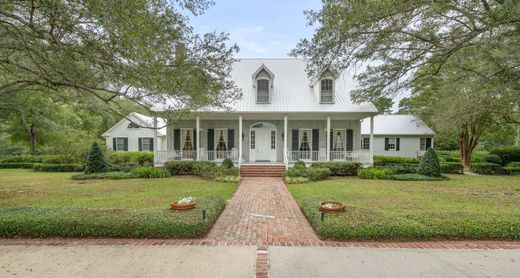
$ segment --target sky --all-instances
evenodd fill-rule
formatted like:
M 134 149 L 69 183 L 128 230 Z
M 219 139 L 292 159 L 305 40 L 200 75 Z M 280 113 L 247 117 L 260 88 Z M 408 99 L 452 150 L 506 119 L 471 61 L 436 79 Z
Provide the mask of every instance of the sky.
M 254 57 L 288 57 L 288 54 L 301 38 L 311 38 L 315 28 L 307 26 L 306 16 L 303 14 L 304 10 L 317 10 L 321 8 L 321 0 L 215 0 L 215 5 L 211 7 L 202 15 L 195 17 L 191 16 L 191 24 L 197 33 L 203 33 L 211 31 L 226 32 L 230 34 L 230 42 L 238 45 L 241 51 L 235 56 L 239 58 Z

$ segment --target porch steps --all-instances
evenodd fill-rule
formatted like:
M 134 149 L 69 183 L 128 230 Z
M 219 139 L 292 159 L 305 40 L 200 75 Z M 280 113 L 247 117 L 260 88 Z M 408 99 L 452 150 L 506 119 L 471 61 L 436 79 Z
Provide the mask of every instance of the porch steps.
M 285 165 L 281 164 L 242 164 L 240 170 L 240 175 L 243 177 L 284 177 Z

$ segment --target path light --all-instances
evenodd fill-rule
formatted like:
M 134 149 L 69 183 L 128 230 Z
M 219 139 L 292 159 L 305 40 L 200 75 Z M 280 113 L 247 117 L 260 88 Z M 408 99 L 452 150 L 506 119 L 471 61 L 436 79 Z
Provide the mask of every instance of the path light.
M 325 217 L 325 212 L 321 211 L 320 212 L 321 218 L 320 216 L 322 223 L 324 221 Z
M 207 213 L 205 209 L 203 209 L 202 212 L 202 220 L 205 221 L 207 220 Z

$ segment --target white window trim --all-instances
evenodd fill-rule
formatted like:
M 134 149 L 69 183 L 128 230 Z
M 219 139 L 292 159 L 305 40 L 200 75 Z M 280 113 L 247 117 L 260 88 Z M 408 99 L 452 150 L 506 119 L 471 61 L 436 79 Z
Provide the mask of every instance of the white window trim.
M 128 137 L 115 137 L 116 141 L 116 150 L 113 151 L 127 151 L 124 148 L 124 143 L 125 139 L 128 139 Z M 124 140 L 123 141 L 122 146 L 123 144 L 123 146 L 120 150 L 118 140 L 120 139 Z
M 361 149 L 364 150 L 369 150 L 370 148 L 370 138 L 368 137 L 363 137 L 361 140 Z M 367 140 L 368 142 L 368 144 L 366 148 L 365 149 L 364 141 Z
M 388 147 L 388 151 L 396 151 L 397 145 L 397 137 L 387 137 L 389 138 Z M 391 142 L 393 139 L 393 148 L 390 147 L 390 146 L 392 143 Z
M 419 141 L 419 150 L 422 151 L 426 151 L 427 139 L 427 137 L 421 137 Z M 423 145 L 422 143 L 424 140 L 424 147 L 423 149 Z
M 145 150 L 144 145 L 145 147 L 144 141 L 145 139 L 150 140 L 154 141 L 153 140 L 153 138 L 151 137 L 140 137 L 141 141 L 141 150 L 144 151 L 151 151 L 149 147 L 148 150 Z M 154 145 L 152 144 L 154 143 L 152 142 L 149 143 L 153 143 L 151 144 L 148 145 L 150 146 Z
M 303 137 L 303 131 L 307 131 L 308 135 L 308 141 L 310 152 L 314 151 L 313 150 L 312 145 L 312 129 L 308 129 L 304 128 L 305 129 L 299 129 L 298 147 L 298 151 L 300 151 L 300 149 Z
M 319 82 L 319 90 L 320 104 L 334 104 L 335 102 L 335 80 L 332 78 L 321 78 Z M 322 81 L 324 80 L 331 80 L 332 82 L 331 100 L 331 102 L 324 102 L 322 96 Z
M 262 77 L 260 77 L 255 79 L 256 97 L 256 103 L 259 104 L 270 104 L 271 102 L 271 92 L 272 80 L 268 78 Z M 268 101 L 266 102 L 259 102 L 259 98 L 258 83 L 259 80 L 267 80 L 268 82 Z

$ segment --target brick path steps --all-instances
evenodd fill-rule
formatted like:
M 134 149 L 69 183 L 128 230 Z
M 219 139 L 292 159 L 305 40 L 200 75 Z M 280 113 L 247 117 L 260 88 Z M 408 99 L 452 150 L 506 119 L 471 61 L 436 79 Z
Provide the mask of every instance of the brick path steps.
M 283 164 L 242 164 L 240 170 L 240 175 L 243 177 L 284 177 L 285 165 Z

